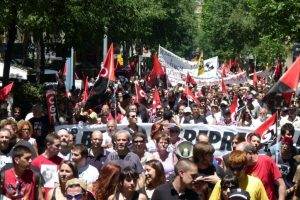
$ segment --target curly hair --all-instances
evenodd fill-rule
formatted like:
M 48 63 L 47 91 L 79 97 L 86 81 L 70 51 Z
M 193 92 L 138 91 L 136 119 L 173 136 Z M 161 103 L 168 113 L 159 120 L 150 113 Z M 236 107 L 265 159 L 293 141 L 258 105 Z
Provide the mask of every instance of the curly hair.
M 28 126 L 30 130 L 29 131 L 29 136 L 31 137 L 33 130 L 32 124 L 28 121 L 22 120 L 20 120 L 17 124 L 17 136 L 20 138 L 22 138 L 22 130 L 25 125 L 26 125 Z
M 102 167 L 99 178 L 97 180 L 94 185 L 96 199 L 102 200 L 106 199 L 115 192 L 118 185 L 121 171 L 121 167 L 119 165 L 111 163 L 108 163 Z

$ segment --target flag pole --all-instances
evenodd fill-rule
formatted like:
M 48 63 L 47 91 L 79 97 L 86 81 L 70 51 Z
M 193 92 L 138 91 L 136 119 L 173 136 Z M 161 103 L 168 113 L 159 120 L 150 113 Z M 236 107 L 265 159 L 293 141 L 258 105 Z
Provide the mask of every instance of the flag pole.
M 279 112 L 279 108 L 277 108 L 276 111 L 276 120 L 275 127 L 276 125 L 275 129 L 276 139 L 276 145 L 277 143 L 275 151 L 276 152 L 275 155 L 275 161 L 277 166 L 278 164 L 279 148 L 279 142 L 278 127 Z

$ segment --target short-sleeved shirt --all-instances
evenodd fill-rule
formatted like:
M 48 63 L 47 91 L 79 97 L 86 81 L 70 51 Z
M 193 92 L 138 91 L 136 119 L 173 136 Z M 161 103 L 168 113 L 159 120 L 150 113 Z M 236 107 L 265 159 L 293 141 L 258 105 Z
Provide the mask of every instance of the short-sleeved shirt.
M 157 188 L 155 190 L 152 196 L 151 200 L 198 200 L 199 198 L 198 194 L 192 190 L 187 189 L 186 188 L 185 193 L 181 194 L 178 193 L 175 189 L 172 183 L 173 182 L 171 182 L 161 185 Z
M 111 152 L 107 157 L 105 164 L 110 163 L 115 163 L 120 165 L 122 169 L 126 168 L 127 167 L 131 167 L 136 170 L 137 173 L 141 173 L 143 172 L 143 168 L 139 158 L 136 154 L 132 152 L 128 152 L 125 156 L 119 156 L 117 152 Z
M 267 200 L 269 199 L 267 195 L 264 187 L 261 181 L 257 178 L 252 176 L 246 175 L 245 176 L 245 177 L 239 180 L 239 187 L 244 190 L 248 192 L 250 194 L 251 200 Z M 214 200 L 221 199 L 221 187 L 220 182 L 222 181 L 218 181 L 215 186 L 213 190 L 209 199 L 210 200 Z
M 107 158 L 108 153 L 105 149 L 102 153 L 98 153 L 100 154 L 95 156 L 93 154 L 92 156 L 91 149 L 89 149 L 89 153 L 87 157 L 87 161 L 86 162 L 91 165 L 98 169 L 98 170 L 102 170 L 101 169 L 105 162 Z
M 47 194 L 50 189 L 54 188 L 56 182 L 57 184 L 58 182 L 58 172 L 60 165 L 63 161 L 63 159 L 58 156 L 55 156 L 49 159 L 47 158 L 42 154 L 41 155 L 36 157 L 32 162 L 32 166 L 34 166 L 39 170 L 42 175 L 44 181 L 45 181 L 44 185 L 45 191 L 46 196 Z
M 33 171 L 29 169 L 25 171 L 24 175 L 18 179 L 14 172 L 12 167 L 4 172 L 4 182 L 1 186 L 3 190 L 3 194 L 8 197 L 13 199 L 17 199 L 16 198 L 15 194 L 18 193 L 19 194 L 18 199 L 22 199 L 25 198 L 29 200 L 34 200 L 35 192 L 39 192 L 35 190 L 35 184 L 34 175 Z
M 268 196 L 270 200 L 274 200 L 277 199 L 275 195 L 275 191 L 274 182 L 278 179 L 282 177 L 280 171 L 276 165 L 276 163 L 269 156 L 263 155 L 258 155 L 258 159 L 256 164 L 255 165 L 246 167 L 246 173 L 252 176 L 257 177 L 261 180 L 264 186 Z

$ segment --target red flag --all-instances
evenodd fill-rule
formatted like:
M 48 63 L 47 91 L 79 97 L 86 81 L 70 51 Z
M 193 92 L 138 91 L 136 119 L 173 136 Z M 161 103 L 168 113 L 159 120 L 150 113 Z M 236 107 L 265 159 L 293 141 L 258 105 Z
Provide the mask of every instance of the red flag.
M 136 81 L 135 86 L 136 91 L 137 103 L 139 103 L 140 104 L 142 100 L 142 99 L 146 97 L 146 93 L 142 90 L 138 83 Z
M 245 105 L 242 99 L 241 99 L 237 94 L 234 98 L 230 107 L 231 117 L 232 119 L 236 119 L 237 115 L 245 106 Z
M 233 65 L 232 62 L 231 58 L 230 57 L 228 68 L 229 66 L 229 71 Z
M 152 84 L 158 76 L 159 79 L 162 75 L 164 75 L 165 74 L 160 62 L 159 62 L 156 52 L 153 56 L 153 68 L 149 76 L 149 83 Z
M 234 98 L 234 101 L 233 99 L 232 103 L 230 107 L 230 110 L 232 117 L 236 117 L 235 116 L 237 112 L 238 104 L 238 97 L 237 94 Z
M 89 90 L 88 92 L 89 88 L 88 81 L 88 76 L 86 76 L 85 80 L 84 91 L 82 95 L 82 102 L 86 102 L 88 98 L 88 96 Z
M 185 89 L 184 93 L 188 96 L 186 97 L 191 100 L 200 105 L 201 103 L 200 102 L 189 89 L 187 85 L 185 88 Z
M 100 70 L 99 77 L 104 77 L 111 81 L 115 81 L 115 80 L 114 57 L 113 43 L 111 44 L 105 59 L 103 65 Z
M 277 60 L 276 69 L 275 67 L 274 75 L 277 79 L 276 80 L 280 77 L 281 73 L 281 66 L 279 60 Z
M 197 84 L 193 78 L 189 75 L 189 72 L 187 75 L 187 78 L 186 82 L 192 84 L 192 85 L 196 85 Z
M 238 66 L 238 62 L 237 58 L 235 58 L 233 64 L 232 65 L 233 67 L 237 67 Z
M 227 89 L 224 81 L 222 77 L 221 83 L 222 89 L 222 93 L 228 96 L 228 90 Z
M 257 73 L 256 75 L 256 71 L 254 68 L 253 79 L 253 86 L 256 87 L 257 87 L 258 82 Z
M 287 93 L 283 93 L 282 95 L 284 99 L 284 100 L 288 106 L 289 105 L 290 105 L 292 99 L 293 93 L 294 92 L 289 92 Z
M 260 84 L 263 85 L 264 85 L 264 74 L 261 74 L 260 79 Z
M 265 97 L 266 97 L 271 94 L 295 92 L 297 89 L 300 76 L 300 58 L 299 56 L 296 60 L 281 77 L 273 86 L 268 92 Z
M 262 124 L 255 130 L 254 129 L 253 133 L 256 133 L 260 135 L 260 136 L 264 136 L 262 135 L 266 132 L 265 131 L 269 130 L 269 129 L 272 125 L 276 123 L 276 113 L 275 113 L 270 117 Z
M 159 105 L 162 105 L 159 95 L 157 88 L 155 88 L 153 99 L 152 108 L 152 113 L 153 115 L 156 111 L 156 107 Z
M 67 63 L 65 61 L 63 72 L 63 76 L 67 76 Z
M 14 84 L 14 82 L 11 83 L 5 86 L 1 89 L 0 90 L 0 100 L 2 100 L 6 101 L 9 96 L 11 91 Z

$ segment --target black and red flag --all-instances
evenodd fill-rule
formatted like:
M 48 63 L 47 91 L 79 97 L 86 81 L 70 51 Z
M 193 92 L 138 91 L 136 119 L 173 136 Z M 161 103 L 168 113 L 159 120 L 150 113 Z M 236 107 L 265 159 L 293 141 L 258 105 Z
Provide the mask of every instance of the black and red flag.
M 256 133 L 260 135 L 263 141 L 265 141 L 267 138 L 268 140 L 269 130 L 273 129 L 272 128 L 272 126 L 276 125 L 277 114 L 275 113 L 270 117 L 262 124 L 255 130 L 254 129 L 253 133 Z
M 113 92 L 110 88 L 110 83 L 114 82 L 115 81 L 114 56 L 113 44 L 111 44 L 103 64 L 98 75 L 98 77 L 94 84 L 94 85 L 87 100 L 85 104 L 85 108 L 87 109 L 92 108 L 98 108 L 102 104 L 109 101 L 110 98 Z
M 264 101 L 268 103 L 271 106 L 273 106 L 280 100 L 275 98 L 277 96 L 282 96 L 287 100 L 289 97 L 288 93 L 291 93 L 296 92 L 299 81 L 300 75 L 300 58 L 299 56 L 296 60 L 281 77 L 273 86 L 267 93 L 264 98 Z

